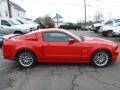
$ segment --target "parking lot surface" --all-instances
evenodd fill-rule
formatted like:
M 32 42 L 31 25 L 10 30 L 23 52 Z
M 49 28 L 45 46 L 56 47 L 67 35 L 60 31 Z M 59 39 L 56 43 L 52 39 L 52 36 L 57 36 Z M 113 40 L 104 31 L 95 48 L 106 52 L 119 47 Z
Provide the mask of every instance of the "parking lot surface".
M 39 64 L 33 68 L 25 69 L 18 67 L 15 62 L 11 61 L 3 60 L 1 50 L 0 53 L 0 58 L 1 56 L 0 63 L 0 90 L 120 90 L 120 56 L 118 57 L 118 61 L 114 64 L 104 68 L 96 68 L 88 64 Z M 85 36 L 102 38 L 114 41 L 115 42 L 120 46 L 120 38 L 118 37 L 110 37 L 112 38 L 104 37 L 99 34 L 95 34 L 94 32 L 90 31 L 76 31 L 70 30 L 70 32 L 71 32 L 78 36 L 81 35 Z

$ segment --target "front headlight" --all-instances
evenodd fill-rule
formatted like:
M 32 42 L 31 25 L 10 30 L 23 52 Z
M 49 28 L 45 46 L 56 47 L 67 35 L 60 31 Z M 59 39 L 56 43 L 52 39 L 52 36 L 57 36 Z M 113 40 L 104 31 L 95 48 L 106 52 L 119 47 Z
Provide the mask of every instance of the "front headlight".
M 34 28 L 30 28 L 30 32 L 34 31 Z
M 22 31 L 25 33 L 31 32 L 35 30 L 32 28 L 28 28 L 30 29 L 23 29 Z

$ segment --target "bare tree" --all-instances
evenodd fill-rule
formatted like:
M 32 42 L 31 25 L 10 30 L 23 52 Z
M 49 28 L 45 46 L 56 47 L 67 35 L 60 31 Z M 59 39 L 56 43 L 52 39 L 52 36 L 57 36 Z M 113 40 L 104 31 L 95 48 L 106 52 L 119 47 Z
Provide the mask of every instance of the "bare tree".
M 48 15 L 47 15 L 43 18 L 44 22 L 44 25 L 48 28 L 54 28 L 55 27 L 53 19 Z
M 94 16 L 94 21 L 97 22 L 102 21 L 104 18 L 103 14 L 101 12 L 97 11 L 96 12 Z

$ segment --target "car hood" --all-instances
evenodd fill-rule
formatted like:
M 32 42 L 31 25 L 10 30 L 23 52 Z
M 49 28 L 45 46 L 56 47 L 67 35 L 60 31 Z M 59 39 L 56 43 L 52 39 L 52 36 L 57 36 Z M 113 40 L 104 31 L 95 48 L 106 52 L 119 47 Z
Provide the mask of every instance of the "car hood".
M 36 23 L 29 23 L 29 25 L 38 26 L 40 25 Z
M 108 26 L 110 25 L 106 26 L 102 26 L 103 31 L 104 29 L 107 30 L 112 30 L 113 28 L 113 26 Z
M 101 23 L 92 24 L 95 26 L 93 27 L 103 26 L 103 24 Z
M 10 28 L 12 28 L 21 30 L 22 29 L 30 29 L 30 26 L 24 25 L 20 24 L 22 25 L 15 25 Z
M 99 44 L 106 44 L 113 45 L 117 45 L 117 44 L 109 40 L 98 38 L 85 37 L 85 42 L 93 43 L 96 44 L 94 43 Z

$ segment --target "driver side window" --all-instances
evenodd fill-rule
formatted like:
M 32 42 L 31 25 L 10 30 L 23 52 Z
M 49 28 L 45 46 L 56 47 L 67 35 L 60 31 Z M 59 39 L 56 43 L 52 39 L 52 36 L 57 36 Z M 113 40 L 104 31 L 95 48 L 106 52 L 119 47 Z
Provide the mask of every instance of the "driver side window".
M 47 33 L 43 33 L 43 35 L 44 41 L 57 42 L 66 42 L 71 38 L 69 36 L 63 33 L 55 32 L 45 32 Z
M 5 20 L 1 20 L 1 25 L 6 26 L 12 26 Z

